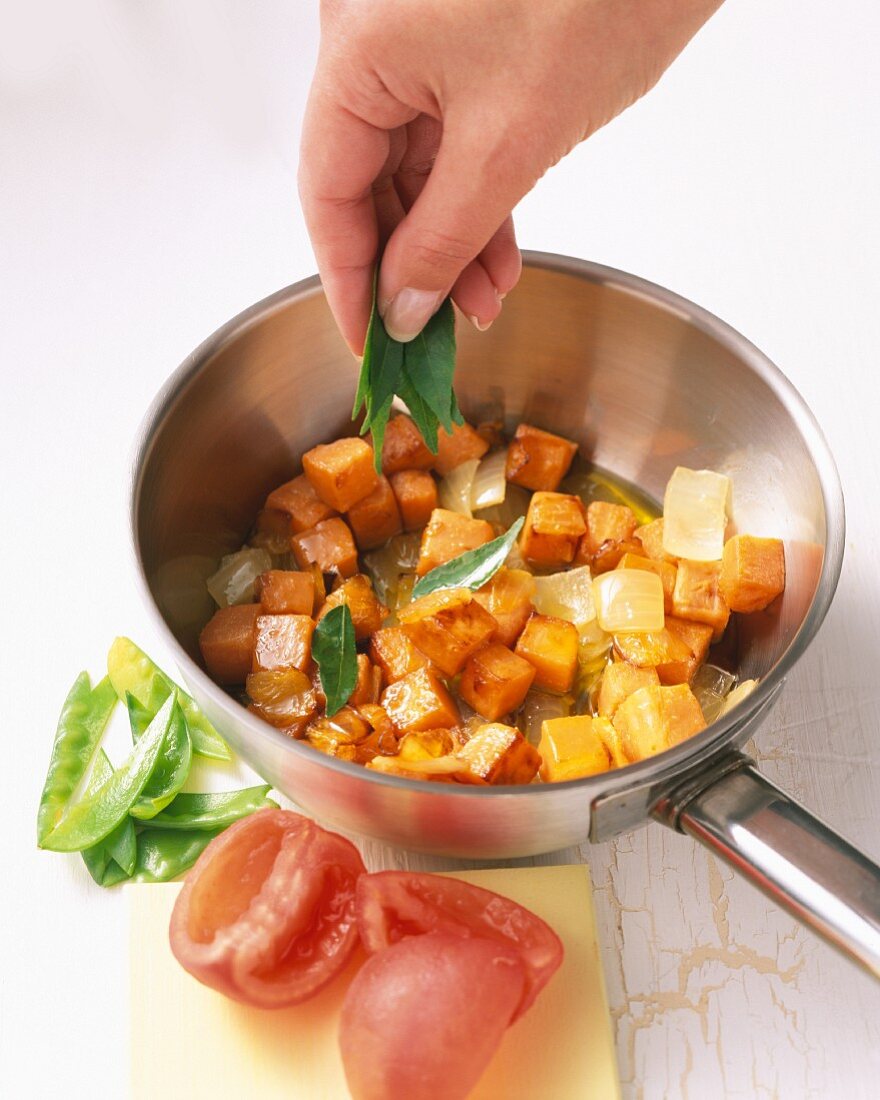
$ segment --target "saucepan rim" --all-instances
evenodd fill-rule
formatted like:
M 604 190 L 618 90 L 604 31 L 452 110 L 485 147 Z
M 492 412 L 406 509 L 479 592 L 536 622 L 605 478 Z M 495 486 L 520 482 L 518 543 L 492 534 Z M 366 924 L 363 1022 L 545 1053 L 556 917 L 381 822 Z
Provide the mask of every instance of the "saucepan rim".
M 456 798 L 546 797 L 579 787 L 590 798 L 646 785 L 672 783 L 684 772 L 723 749 L 747 721 L 761 711 L 813 639 L 830 606 L 840 577 L 845 540 L 845 517 L 843 496 L 836 464 L 816 418 L 791 382 L 765 354 L 726 322 L 687 299 L 649 280 L 590 261 L 545 252 L 523 251 L 524 267 L 550 271 L 609 286 L 672 311 L 735 354 L 772 390 L 795 421 L 817 471 L 825 509 L 826 540 L 820 577 L 814 598 L 788 650 L 748 697 L 697 735 L 656 756 L 615 771 L 562 782 L 516 786 L 482 787 L 431 784 L 431 794 Z M 252 714 L 214 682 L 178 642 L 154 598 L 146 575 L 139 538 L 139 518 L 143 479 L 154 441 L 165 419 L 191 383 L 221 349 L 278 310 L 297 300 L 320 292 L 319 276 L 311 276 L 276 292 L 239 313 L 200 344 L 169 377 L 148 408 L 137 437 L 132 461 L 130 507 L 131 546 L 140 593 L 165 642 L 169 645 L 188 685 L 195 684 L 223 709 L 234 708 L 236 721 L 246 728 L 250 736 L 284 746 L 285 751 L 307 754 L 311 763 L 360 778 L 365 782 L 425 792 L 425 781 L 380 773 L 324 754 L 290 738 Z

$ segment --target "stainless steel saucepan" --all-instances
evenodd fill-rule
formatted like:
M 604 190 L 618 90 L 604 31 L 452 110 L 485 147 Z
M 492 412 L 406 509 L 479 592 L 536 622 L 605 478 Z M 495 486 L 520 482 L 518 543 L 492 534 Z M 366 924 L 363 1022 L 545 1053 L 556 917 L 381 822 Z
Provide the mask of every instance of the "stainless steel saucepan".
M 221 555 L 239 547 L 268 491 L 295 473 L 304 450 L 348 431 L 357 367 L 337 332 L 316 278 L 303 281 L 249 308 L 207 340 L 176 370 L 148 413 L 134 468 L 132 503 L 134 543 L 146 594 L 195 698 L 236 751 L 272 784 L 326 823 L 416 850 L 472 858 L 520 857 L 614 836 L 654 818 L 697 838 L 832 942 L 880 976 L 880 869 L 760 774 L 739 749 L 760 725 L 826 614 L 840 573 L 844 542 L 844 508 L 834 461 L 810 411 L 780 371 L 748 341 L 705 310 L 644 280 L 587 262 L 533 253 L 498 322 L 484 335 L 460 325 L 456 387 L 464 414 L 473 420 L 503 417 L 510 426 L 523 419 L 578 440 L 585 456 L 658 498 L 674 466 L 711 467 L 733 477 L 733 519 L 741 531 L 785 538 L 788 587 L 769 611 L 740 620 L 739 675 L 760 678 L 760 686 L 727 715 L 693 738 L 654 758 L 618 771 L 564 783 L 508 788 L 437 785 L 384 775 L 321 754 L 267 726 L 211 681 L 198 661 L 196 636 L 212 610 L 203 583 Z

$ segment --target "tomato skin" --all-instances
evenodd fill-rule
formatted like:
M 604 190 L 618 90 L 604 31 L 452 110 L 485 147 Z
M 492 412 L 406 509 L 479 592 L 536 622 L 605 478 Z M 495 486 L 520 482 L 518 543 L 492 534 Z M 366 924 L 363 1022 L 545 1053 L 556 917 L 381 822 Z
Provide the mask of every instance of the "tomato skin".
M 490 938 L 436 932 L 406 938 L 370 957 L 354 979 L 343 1002 L 339 1039 L 346 1079 L 354 1100 L 465 1100 L 490 1061 L 522 997 L 526 976 L 519 953 L 509 944 Z
M 540 991 L 562 963 L 563 947 L 559 938 L 546 922 L 508 898 L 457 879 L 432 874 L 386 871 L 363 876 L 358 882 L 356 906 L 358 926 L 362 942 L 369 953 L 374 954 L 408 937 L 440 932 L 466 937 L 477 936 L 487 937 L 511 946 L 518 951 L 526 973 L 526 981 L 521 1000 L 513 1017 L 514 1022 L 528 1009 Z
M 236 1000 L 262 1008 L 277 1008 L 302 1002 L 317 993 L 347 965 L 358 939 L 354 905 L 356 881 L 366 871 L 357 849 L 344 838 L 328 832 L 305 817 L 286 810 L 266 809 L 237 822 L 209 844 L 186 879 L 173 910 L 169 933 L 172 952 L 183 967 L 203 983 Z

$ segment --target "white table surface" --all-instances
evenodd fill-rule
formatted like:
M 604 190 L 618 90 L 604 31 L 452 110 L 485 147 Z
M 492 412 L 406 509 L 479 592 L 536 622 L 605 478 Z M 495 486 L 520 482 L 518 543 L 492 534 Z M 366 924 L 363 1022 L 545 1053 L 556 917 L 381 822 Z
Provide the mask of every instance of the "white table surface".
M 243 307 L 315 268 L 295 196 L 298 126 L 316 46 L 316 16 L 312 3 L 102 0 L 8 6 L 0 39 L 0 449 L 4 527 L 2 540 L 4 753 L 0 1096 L 124 1097 L 127 1093 L 127 932 L 122 898 L 94 887 L 77 859 L 36 852 L 34 817 L 59 705 L 80 667 L 98 674 L 115 633 L 129 633 L 160 661 L 168 659 L 139 602 L 127 549 L 126 478 L 132 438 L 147 403 L 170 370 L 207 334 Z M 655 279 L 710 308 L 747 334 L 787 372 L 820 417 L 839 465 L 848 505 L 847 557 L 835 605 L 754 747 L 764 770 L 874 856 L 880 858 L 880 644 L 878 396 L 880 333 L 880 87 L 876 59 L 880 20 L 875 4 L 731 0 L 651 95 L 550 173 L 518 211 L 523 245 L 588 257 Z M 558 853 L 547 860 L 586 860 L 592 869 L 624 1094 L 628 1098 L 874 1097 L 880 1072 L 880 989 L 687 839 L 653 826 L 596 848 Z M 424 860 L 368 843 L 371 866 L 424 866 Z

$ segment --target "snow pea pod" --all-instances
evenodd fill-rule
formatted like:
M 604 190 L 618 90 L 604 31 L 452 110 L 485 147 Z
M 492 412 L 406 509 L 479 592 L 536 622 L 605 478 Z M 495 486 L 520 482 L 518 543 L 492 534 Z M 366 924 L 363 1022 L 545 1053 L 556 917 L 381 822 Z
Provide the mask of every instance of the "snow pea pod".
M 191 737 L 193 751 L 200 756 L 224 760 L 232 759 L 228 747 L 191 697 L 171 680 L 147 655 L 128 638 L 120 637 L 113 642 L 108 657 L 108 673 L 119 699 L 125 701 L 127 693 L 131 693 L 146 711 L 154 715 L 170 694 L 174 693 L 182 711 Z
M 143 790 L 127 812 L 136 819 L 150 819 L 170 804 L 186 782 L 192 761 L 192 746 L 187 726 L 179 706 L 172 706 L 172 715 L 163 750 Z M 130 718 L 133 730 L 142 715 L 140 705 L 135 702 L 135 715 Z M 133 700 L 129 692 L 126 699 Z
M 271 788 L 268 784 L 233 791 L 213 793 L 180 793 L 165 809 L 143 824 L 148 827 L 169 830 L 200 830 L 216 828 L 225 828 L 241 818 L 266 807 L 278 808 L 277 803 L 267 796 Z
M 131 880 L 137 882 L 163 882 L 171 880 L 190 868 L 210 841 L 222 831 L 223 827 L 213 829 L 186 831 L 152 828 L 144 828 L 137 836 L 137 863 Z
M 147 730 L 134 747 L 125 763 L 119 768 L 92 794 L 69 806 L 61 819 L 41 843 L 41 847 L 57 851 L 78 851 L 96 844 L 110 834 L 123 820 L 144 789 L 162 754 L 178 706 L 174 696 L 170 694 Z
M 49 766 L 38 810 L 37 831 L 38 844 L 42 844 L 62 818 L 67 804 L 85 772 L 116 705 L 116 695 L 109 678 L 105 678 L 92 690 L 88 673 L 83 672 L 77 678 L 64 703 L 58 723 Z
M 82 858 L 94 881 L 102 886 L 109 887 L 129 878 L 134 871 L 137 853 L 135 828 L 132 819 L 127 816 L 110 834 L 97 844 L 82 851 Z M 113 775 L 113 768 L 104 750 L 99 748 L 91 777 L 85 792 L 86 798 L 95 793 Z

